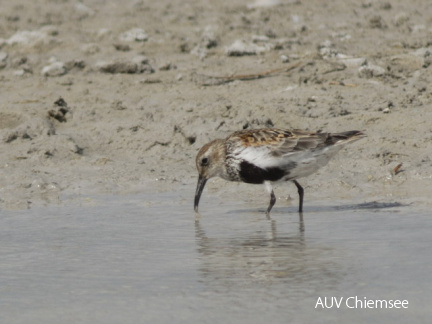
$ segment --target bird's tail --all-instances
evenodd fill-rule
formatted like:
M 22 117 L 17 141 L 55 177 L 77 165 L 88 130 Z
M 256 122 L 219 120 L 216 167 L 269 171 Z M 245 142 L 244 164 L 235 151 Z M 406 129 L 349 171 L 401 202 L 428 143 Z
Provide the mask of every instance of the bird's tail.
M 355 130 L 353 131 L 349 131 L 337 133 L 333 133 L 329 134 L 327 140 L 325 141 L 331 144 L 339 145 L 341 144 L 345 144 L 356 141 L 362 138 L 367 136 L 366 134 L 361 131 L 357 131 Z

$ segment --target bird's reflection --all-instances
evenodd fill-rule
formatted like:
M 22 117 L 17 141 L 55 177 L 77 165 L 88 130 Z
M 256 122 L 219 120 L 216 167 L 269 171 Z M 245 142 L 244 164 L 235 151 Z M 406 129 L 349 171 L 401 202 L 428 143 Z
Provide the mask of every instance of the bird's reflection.
M 199 270 L 204 283 L 215 288 L 231 290 L 239 286 L 245 286 L 283 284 L 288 284 L 291 292 L 297 287 L 297 291 L 310 288 L 317 285 L 332 285 L 338 282 L 344 272 L 339 268 L 340 257 L 333 248 L 319 245 L 306 239 L 303 215 L 299 214 L 298 229 L 285 232 L 279 232 L 276 220 L 270 218 L 262 220 L 260 227 L 265 229 L 238 236 L 235 232 L 229 234 L 225 233 L 222 237 L 216 235 L 208 236 L 204 228 L 206 224 L 203 219 L 196 219 L 195 226 L 196 241 L 200 262 Z

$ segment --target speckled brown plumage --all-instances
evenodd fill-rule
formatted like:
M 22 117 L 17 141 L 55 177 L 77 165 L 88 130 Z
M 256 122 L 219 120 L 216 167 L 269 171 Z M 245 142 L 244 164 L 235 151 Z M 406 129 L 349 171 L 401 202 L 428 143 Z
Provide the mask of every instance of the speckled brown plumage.
M 303 189 L 296 179 L 310 175 L 326 164 L 345 144 L 356 141 L 366 135 L 360 131 L 350 131 L 338 133 L 311 132 L 302 130 L 268 129 L 256 129 L 235 132 L 226 138 L 215 140 L 203 146 L 197 154 L 196 161 L 199 177 L 195 198 L 194 207 L 197 212 L 201 194 L 207 180 L 213 177 L 220 177 L 229 181 L 239 181 L 247 183 L 258 184 L 264 183 L 271 196 L 267 214 L 269 214 L 275 202 L 274 193 L 270 183 L 278 181 L 293 181 L 297 187 L 300 196 L 299 211 L 302 212 L 303 206 Z

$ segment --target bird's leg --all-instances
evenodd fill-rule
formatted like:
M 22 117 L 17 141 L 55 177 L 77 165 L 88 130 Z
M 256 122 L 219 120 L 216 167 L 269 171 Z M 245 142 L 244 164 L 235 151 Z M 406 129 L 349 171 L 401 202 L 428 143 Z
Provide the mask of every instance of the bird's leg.
M 270 182 L 268 181 L 266 181 L 265 184 L 267 190 L 270 194 L 270 200 L 268 208 L 266 212 L 266 215 L 269 216 L 270 214 L 270 212 L 276 201 L 276 197 L 275 197 L 273 189 Z
M 299 198 L 299 211 L 300 213 L 303 212 L 303 204 L 304 190 L 302 186 L 295 180 L 293 180 L 293 181 L 296 186 L 298 190 Z
M 274 194 L 274 193 L 273 189 L 270 194 L 270 200 L 268 208 L 266 214 L 268 217 L 270 214 L 270 212 L 276 201 L 276 198 Z

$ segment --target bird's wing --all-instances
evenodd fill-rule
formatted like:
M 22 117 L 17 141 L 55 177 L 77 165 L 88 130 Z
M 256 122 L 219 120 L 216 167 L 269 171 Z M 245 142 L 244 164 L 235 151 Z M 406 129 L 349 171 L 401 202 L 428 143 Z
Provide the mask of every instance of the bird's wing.
M 252 147 L 261 150 L 263 147 L 267 149 L 269 154 L 275 157 L 285 155 L 292 152 L 310 150 L 325 145 L 328 138 L 328 133 L 311 132 L 300 130 L 267 129 L 266 129 L 260 129 L 256 130 L 251 130 L 239 131 L 232 134 L 227 140 L 236 142 L 244 148 Z
M 227 153 L 237 159 L 246 161 L 264 169 L 273 168 L 288 169 L 295 163 L 309 164 L 314 163 L 319 155 L 318 151 L 334 147 L 333 153 L 337 152 L 344 144 L 354 141 L 366 136 L 362 131 L 351 131 L 339 133 L 333 133 L 311 132 L 297 129 L 293 130 L 273 129 L 259 129 L 257 130 L 251 130 L 239 131 L 234 133 L 226 139 L 227 149 Z
M 262 168 L 269 168 L 274 167 L 285 168 L 289 163 L 290 157 L 295 159 L 298 154 L 302 155 L 307 152 L 320 146 L 325 146 L 328 135 L 323 133 L 310 132 L 301 130 L 264 129 L 263 129 L 257 130 L 248 130 L 235 132 L 230 136 L 226 140 L 232 154 L 237 156 L 240 159 L 245 160 Z

